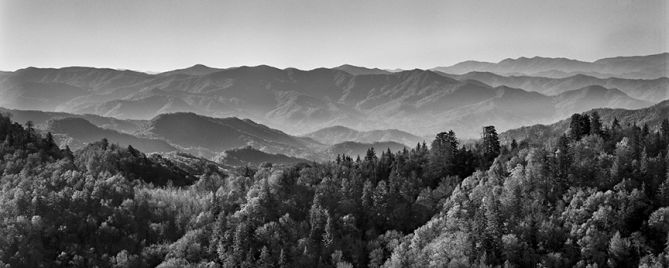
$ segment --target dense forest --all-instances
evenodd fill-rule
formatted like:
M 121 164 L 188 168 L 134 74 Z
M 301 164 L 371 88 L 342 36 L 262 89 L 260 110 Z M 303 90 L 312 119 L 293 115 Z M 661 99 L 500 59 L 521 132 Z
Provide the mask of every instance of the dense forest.
M 568 132 L 556 137 L 557 142 L 538 145 L 521 141 L 501 145 L 494 126 L 483 127 L 481 140 L 474 144 L 461 144 L 453 131 L 438 133 L 430 145 L 423 143 L 397 152 L 368 150 L 363 157 L 340 155 L 334 161 L 323 163 L 308 162 L 286 165 L 263 164 L 227 170 L 210 161 L 189 166 L 159 154 L 147 155 L 130 146 L 122 148 L 103 139 L 74 152 L 56 145 L 51 133 L 40 133 L 29 123 L 20 126 L 5 115 L 0 118 L 0 267 L 408 267 L 669 267 L 669 120 L 665 119 L 658 129 L 634 125 L 621 126 L 616 120 L 602 123 L 597 114 L 573 114 Z

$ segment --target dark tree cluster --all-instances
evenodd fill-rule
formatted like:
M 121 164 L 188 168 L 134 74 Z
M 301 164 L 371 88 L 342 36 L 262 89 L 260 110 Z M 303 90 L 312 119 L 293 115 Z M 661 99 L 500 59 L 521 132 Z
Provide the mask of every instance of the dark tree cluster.
M 617 120 L 604 127 L 597 114 L 590 115 L 573 115 L 569 132 L 557 138 L 557 143 L 540 146 L 521 145 L 497 158 L 487 172 L 476 172 L 462 181 L 447 199 L 441 211 L 397 246 L 385 266 L 390 267 L 652 267 L 668 267 L 669 261 L 669 120 L 665 119 L 658 130 L 652 131 L 646 126 L 621 127 Z
M 0 148 L 0 266 L 19 267 L 441 267 L 667 267 L 669 263 L 669 121 L 665 120 L 658 130 L 636 125 L 602 124 L 596 115 L 577 115 L 568 133 L 555 137 L 558 142 L 537 146 L 522 142 L 501 146 L 494 127 L 483 127 L 481 141 L 463 146 L 452 131 L 437 134 L 429 149 L 425 143 L 396 152 L 368 150 L 362 158 L 339 154 L 333 162 L 248 166 L 226 171 L 210 167 L 197 174 L 166 158 L 145 155 L 132 147 L 120 148 L 104 140 L 73 153 L 54 145 L 53 138 L 0 116 L 0 137 L 6 137 Z
M 196 175 L 159 156 L 148 156 L 131 147 L 122 148 L 103 139 L 74 153 L 56 146 L 50 133 L 44 139 L 30 125 L 25 128 L 2 116 L 0 134 L 7 140 L 0 149 L 2 171 L 0 209 L 0 264 L 29 267 L 150 267 L 158 265 L 165 267 L 199 266 L 216 267 L 262 267 L 329 266 L 381 267 L 392 253 L 394 246 L 438 212 L 451 192 L 461 180 L 486 164 L 491 152 L 461 147 L 453 131 L 437 135 L 430 150 L 425 143 L 397 152 L 385 151 L 377 154 L 371 147 L 362 159 L 344 155 L 329 163 L 308 163 L 289 166 L 262 165 L 258 167 L 243 167 L 225 174 L 212 172 Z

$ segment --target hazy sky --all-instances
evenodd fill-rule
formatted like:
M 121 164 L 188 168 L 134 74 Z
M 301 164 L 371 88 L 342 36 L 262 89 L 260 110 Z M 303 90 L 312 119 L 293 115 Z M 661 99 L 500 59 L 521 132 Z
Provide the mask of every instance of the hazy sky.
M 453 64 L 465 60 L 498 61 L 507 57 L 534 56 L 565 57 L 587 60 L 619 55 L 644 55 L 668 51 L 669 4 L 666 0 L 623 1 L 619 0 L 534 0 L 512 1 L 490 0 L 437 1 L 347 0 L 341 1 L 309 0 L 227 1 L 49 0 L 1 0 L 0 5 L 0 70 L 13 70 L 29 66 L 56 67 L 77 65 L 155 71 L 186 67 L 198 63 L 219 67 L 266 64 L 281 67 L 313 68 L 322 66 L 331 67 L 346 63 L 380 68 L 428 68 Z

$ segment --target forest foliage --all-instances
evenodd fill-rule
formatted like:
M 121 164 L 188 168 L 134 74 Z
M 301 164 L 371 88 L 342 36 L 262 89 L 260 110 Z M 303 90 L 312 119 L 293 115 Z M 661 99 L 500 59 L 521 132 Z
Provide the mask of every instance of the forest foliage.
M 568 267 L 665 267 L 669 265 L 669 153 L 669 122 L 666 118 L 659 129 L 651 130 L 645 126 L 621 126 L 617 122 L 603 123 L 595 115 L 573 115 L 569 132 L 556 138 L 558 143 L 539 146 L 517 141 L 501 145 L 494 127 L 484 127 L 479 143 L 462 145 L 452 131 L 437 134 L 430 146 L 424 143 L 397 152 L 368 150 L 363 157 L 340 155 L 332 162 L 250 166 L 224 171 L 213 166 L 195 169 L 184 168 L 169 159 L 100 141 L 75 152 L 56 146 L 50 133 L 39 134 L 30 123 L 21 126 L 4 115 L 0 119 L 0 267 L 421 267 Z

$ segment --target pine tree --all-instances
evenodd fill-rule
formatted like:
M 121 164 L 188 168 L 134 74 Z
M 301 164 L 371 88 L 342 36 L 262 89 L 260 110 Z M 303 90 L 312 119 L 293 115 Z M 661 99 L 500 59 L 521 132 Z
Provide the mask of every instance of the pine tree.
M 48 132 L 46 136 L 45 141 L 47 148 L 50 149 L 55 146 L 55 142 L 53 136 L 51 132 Z
M 429 186 L 435 186 L 441 178 L 448 176 L 453 174 L 454 170 L 453 170 L 458 146 L 458 142 L 454 132 L 450 131 L 448 132 L 440 132 L 432 143 L 429 159 L 429 171 L 430 177 L 426 184 Z
M 514 138 L 511 143 L 511 150 L 514 150 L 518 148 L 518 144 L 516 140 Z
M 371 147 L 367 150 L 365 158 L 366 163 L 367 162 L 374 162 L 378 159 L 376 155 L 375 151 L 373 147 Z
M 26 133 L 26 139 L 28 142 L 32 140 L 34 136 L 35 132 L 34 130 L 34 126 L 33 122 L 29 120 L 25 123 Z
M 665 118 L 662 122 L 660 128 L 660 133 L 665 143 L 669 143 L 669 119 Z
M 242 221 L 237 227 L 234 234 L 233 243 L 233 256 L 235 263 L 240 264 L 244 262 L 245 257 L 250 257 L 248 255 L 253 255 L 250 251 L 247 255 L 246 251 L 248 246 L 249 240 L 248 242 L 249 236 L 249 228 L 246 222 Z
M 601 135 L 602 131 L 602 125 L 601 120 L 599 115 L 595 110 L 590 116 L 590 134 L 593 135 Z
M 580 140 L 584 136 L 591 132 L 590 121 L 589 117 L 586 115 L 574 114 L 571 116 L 570 129 L 570 137 L 574 140 Z
M 483 160 L 484 161 L 483 166 L 484 170 L 500 153 L 500 147 L 498 135 L 496 131 L 494 126 L 487 126 L 483 128 L 482 138 Z
M 484 245 L 487 256 L 486 263 L 493 265 L 498 264 L 501 256 L 501 251 L 502 245 L 501 238 L 503 233 L 502 228 L 503 228 L 502 217 L 500 209 L 499 198 L 491 192 L 483 199 L 486 220 L 485 224 Z
M 612 121 L 611 128 L 612 130 L 616 130 L 616 131 L 620 129 L 621 127 L 621 126 L 618 119 L 616 118 L 618 117 L 614 117 L 614 120 Z
M 556 170 L 555 174 L 559 181 L 566 183 L 567 178 L 569 173 L 572 162 L 572 158 L 569 146 L 569 140 L 566 135 L 562 135 L 558 140 L 557 148 L 555 152 L 556 167 L 555 170 Z

